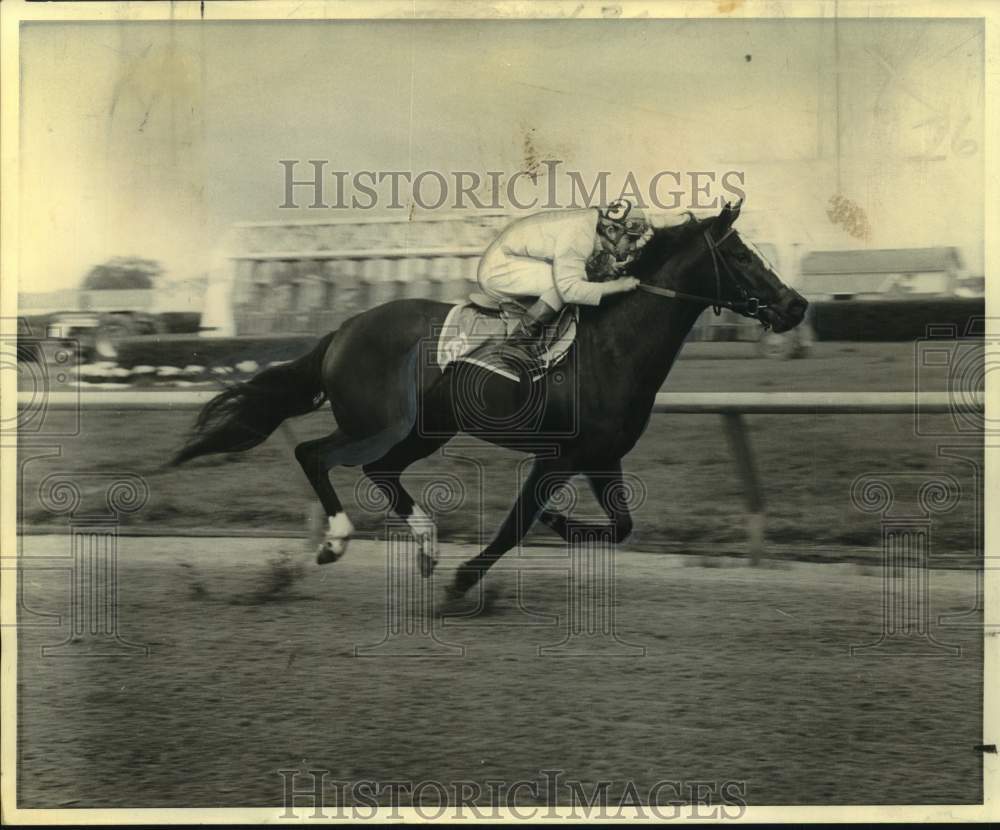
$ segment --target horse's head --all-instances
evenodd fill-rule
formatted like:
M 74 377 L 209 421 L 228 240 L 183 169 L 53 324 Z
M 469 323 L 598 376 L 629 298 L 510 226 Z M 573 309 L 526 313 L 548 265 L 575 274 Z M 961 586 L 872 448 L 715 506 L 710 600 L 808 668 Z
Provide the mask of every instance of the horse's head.
M 718 311 L 724 306 L 752 318 L 780 333 L 795 327 L 804 317 L 808 302 L 797 292 L 784 284 L 771 264 L 756 246 L 743 240 L 733 226 L 740 214 L 741 204 L 727 204 L 717 216 L 692 220 L 677 228 L 672 228 L 648 245 L 637 270 L 643 288 L 654 293 L 663 293 L 713 306 Z

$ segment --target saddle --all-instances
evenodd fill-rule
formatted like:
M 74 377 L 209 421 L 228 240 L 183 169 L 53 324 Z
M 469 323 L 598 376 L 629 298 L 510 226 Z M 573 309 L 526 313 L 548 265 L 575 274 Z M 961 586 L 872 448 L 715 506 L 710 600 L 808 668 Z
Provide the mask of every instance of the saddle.
M 437 362 L 442 371 L 453 362 L 461 361 L 473 364 L 514 381 L 519 381 L 520 377 L 503 358 L 500 349 L 482 348 L 500 344 L 515 331 L 528 306 L 516 300 L 499 301 L 477 291 L 471 294 L 467 302 L 456 305 L 447 316 L 439 334 L 437 348 Z M 576 306 L 567 304 L 543 335 L 546 348 L 539 364 L 529 371 L 530 380 L 534 382 L 544 377 L 548 370 L 563 360 L 575 340 L 578 311 Z

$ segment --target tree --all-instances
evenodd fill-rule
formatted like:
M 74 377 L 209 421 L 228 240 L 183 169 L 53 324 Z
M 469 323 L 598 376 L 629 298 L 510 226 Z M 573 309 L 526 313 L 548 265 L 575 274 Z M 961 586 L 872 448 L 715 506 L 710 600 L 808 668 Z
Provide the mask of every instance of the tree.
M 141 290 L 154 288 L 156 280 L 165 272 L 157 261 L 131 257 L 117 257 L 91 269 L 84 278 L 82 285 L 83 290 Z

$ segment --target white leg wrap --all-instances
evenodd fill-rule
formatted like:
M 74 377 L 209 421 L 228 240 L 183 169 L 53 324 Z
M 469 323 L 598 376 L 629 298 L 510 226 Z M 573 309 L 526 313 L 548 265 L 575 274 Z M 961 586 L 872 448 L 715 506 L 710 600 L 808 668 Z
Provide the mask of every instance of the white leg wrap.
M 411 514 L 407 519 L 407 523 L 418 542 L 420 547 L 418 558 L 422 574 L 426 577 L 432 572 L 438 560 L 437 541 L 437 528 L 432 518 L 415 503 Z
M 408 525 L 416 538 L 433 537 L 436 533 L 436 526 L 433 520 L 429 515 L 425 513 L 419 505 L 414 504 L 411 515 L 406 520 Z
M 346 513 L 342 511 L 328 518 L 328 528 L 326 536 L 326 542 L 330 544 L 331 549 L 335 554 L 339 555 L 343 553 L 351 536 L 354 531 L 354 527 Z

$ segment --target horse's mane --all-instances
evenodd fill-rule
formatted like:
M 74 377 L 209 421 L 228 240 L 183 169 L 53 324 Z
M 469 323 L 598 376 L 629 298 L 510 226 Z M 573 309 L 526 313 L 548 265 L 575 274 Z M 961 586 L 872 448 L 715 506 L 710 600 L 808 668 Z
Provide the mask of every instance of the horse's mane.
M 630 274 L 642 280 L 659 270 L 667 259 L 690 241 L 695 235 L 703 230 L 715 217 L 698 218 L 689 212 L 687 221 L 681 224 L 654 229 L 653 236 L 641 250 L 638 257 L 628 270 Z

